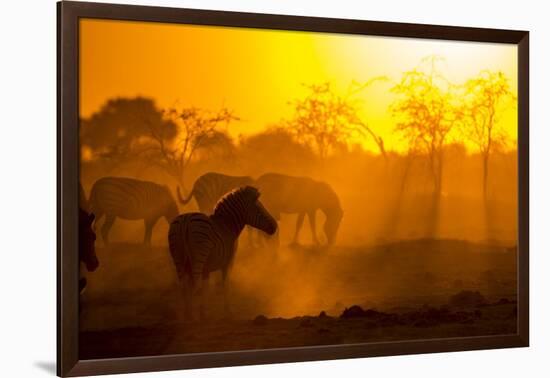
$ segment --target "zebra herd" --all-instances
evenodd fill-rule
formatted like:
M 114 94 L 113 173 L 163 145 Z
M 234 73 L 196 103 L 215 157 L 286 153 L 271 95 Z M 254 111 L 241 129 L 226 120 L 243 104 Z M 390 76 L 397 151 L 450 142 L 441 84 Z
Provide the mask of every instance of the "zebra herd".
M 224 194 L 235 188 L 250 185 L 258 188 L 262 195 L 262 202 L 275 219 L 280 220 L 281 213 L 298 214 L 292 244 L 297 244 L 299 240 L 299 234 L 306 214 L 310 223 L 312 238 L 315 244 L 319 244 L 316 228 L 316 211 L 321 210 L 325 215 L 326 219 L 323 228 L 328 244 L 334 244 L 336 236 L 343 213 L 338 196 L 327 183 L 314 180 L 308 177 L 299 177 L 273 173 L 266 173 L 255 180 L 248 176 L 231 176 L 210 172 L 201 176 L 196 180 L 188 197 L 183 199 L 178 188 L 177 190 L 179 202 L 184 205 L 190 202 L 194 196 L 201 212 L 208 214 L 212 212 L 215 205 Z
M 177 194 L 180 204 L 185 205 L 195 198 L 200 212 L 179 214 L 177 205 L 168 187 L 151 182 L 119 177 L 107 177 L 97 180 L 92 187 L 88 201 L 80 185 L 80 259 L 91 272 L 99 265 L 94 251 L 96 227 L 100 219 L 105 218 L 101 230 L 102 241 L 107 245 L 109 241 L 109 232 L 117 218 L 132 220 L 143 219 L 145 227 L 144 244 L 150 244 L 153 227 L 162 216 L 170 223 L 168 235 L 170 253 L 185 295 L 185 317 L 192 318 L 192 299 L 195 295 L 202 299 L 202 288 L 211 271 L 221 271 L 223 288 L 236 251 L 238 238 L 246 225 L 269 235 L 276 234 L 281 213 L 298 213 L 293 243 L 298 243 L 298 235 L 306 214 L 309 220 L 314 242 L 319 243 L 316 233 L 315 216 L 317 209 L 325 213 L 324 233 L 329 244 L 333 244 L 343 214 L 338 197 L 328 184 L 305 177 L 296 177 L 272 173 L 265 174 L 255 180 L 247 176 L 231 176 L 210 172 L 198 178 L 187 198 L 183 198 L 178 187 Z M 204 305 L 200 300 L 200 315 L 204 316 Z M 226 311 L 228 306 L 225 299 Z

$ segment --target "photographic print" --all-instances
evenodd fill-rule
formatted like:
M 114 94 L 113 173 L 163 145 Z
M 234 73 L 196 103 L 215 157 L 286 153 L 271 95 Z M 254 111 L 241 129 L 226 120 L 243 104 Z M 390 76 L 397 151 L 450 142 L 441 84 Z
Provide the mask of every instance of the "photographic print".
M 80 352 L 83 359 L 297 347 L 402 340 L 513 334 L 517 332 L 517 69 L 517 47 L 513 45 L 155 23 L 84 19 L 80 20 L 80 176 L 81 240 Z

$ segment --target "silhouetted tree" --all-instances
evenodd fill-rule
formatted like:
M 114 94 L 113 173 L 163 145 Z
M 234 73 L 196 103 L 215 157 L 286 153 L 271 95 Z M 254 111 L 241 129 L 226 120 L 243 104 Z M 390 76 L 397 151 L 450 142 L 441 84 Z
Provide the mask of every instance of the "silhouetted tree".
M 321 159 L 325 159 L 335 147 L 348 143 L 349 138 L 356 132 L 359 120 L 355 106 L 348 98 L 337 94 L 332 89 L 330 83 L 304 85 L 310 91 L 304 98 L 290 102 L 294 107 L 294 116 L 286 122 L 299 140 L 311 146 L 317 152 Z
M 489 162 L 490 156 L 494 149 L 500 146 L 505 145 L 508 137 L 505 131 L 499 122 L 499 116 L 506 107 L 511 105 L 515 97 L 512 93 L 506 77 L 502 72 L 494 72 L 485 70 L 476 77 L 465 82 L 465 99 L 466 103 L 465 120 L 463 130 L 464 134 L 469 140 L 475 144 L 482 158 L 482 185 L 483 197 L 487 199 L 489 168 Z
M 277 171 L 282 170 L 298 173 L 315 163 L 318 159 L 316 155 L 308 145 L 298 142 L 294 134 L 286 128 L 274 126 L 262 132 L 256 134 L 241 138 L 239 145 L 239 155 L 244 165 L 251 167 L 250 171 L 256 172 L 261 175 L 267 170 Z
M 374 141 L 378 148 L 380 153 L 384 158 L 384 159 L 387 164 L 387 155 L 384 144 L 384 141 L 382 137 L 374 132 L 374 130 L 370 127 L 368 123 L 364 121 L 358 117 L 355 121 L 356 129 L 362 136 L 370 137 Z M 362 83 L 352 82 L 348 91 L 348 96 L 352 96 L 366 89 L 376 82 L 387 82 L 389 79 L 385 76 L 380 76 L 369 79 L 367 82 Z
M 174 122 L 164 117 L 162 111 L 158 109 L 152 99 L 141 97 L 133 98 L 116 98 L 108 100 L 99 111 L 81 120 L 80 139 L 83 149 L 91 152 L 89 158 L 105 160 L 113 165 L 123 163 L 136 158 L 140 151 L 140 145 L 150 134 L 152 129 L 156 134 L 161 135 L 167 144 L 174 139 L 177 133 L 177 127 Z
M 315 150 L 321 159 L 325 159 L 330 153 L 338 149 L 345 149 L 354 137 L 372 138 L 382 155 L 386 158 L 386 153 L 383 140 L 358 114 L 357 99 L 353 96 L 377 80 L 381 80 L 385 78 L 375 78 L 363 84 L 352 83 L 345 95 L 339 95 L 333 90 L 330 83 L 303 85 L 310 91 L 304 98 L 290 102 L 294 107 L 294 116 L 286 122 L 288 127 L 292 130 L 295 136 L 299 141 L 308 145 Z
M 370 136 L 377 146 L 381 155 L 382 155 L 385 161 L 387 162 L 387 156 L 386 151 L 384 146 L 384 142 L 383 138 L 375 133 L 367 123 L 360 121 L 358 121 L 357 126 L 358 126 L 357 130 L 363 135 Z
M 196 153 L 197 159 L 206 162 L 216 160 L 229 160 L 234 158 L 237 152 L 237 148 L 232 137 L 224 130 L 218 130 L 212 132 L 202 140 L 200 145 Z
M 144 141 L 145 148 L 143 149 L 152 163 L 157 165 L 173 178 L 182 186 L 186 169 L 190 163 L 197 155 L 199 150 L 219 146 L 220 141 L 227 141 L 229 137 L 223 132 L 223 128 L 228 126 L 232 121 L 239 120 L 227 108 L 223 108 L 214 113 L 194 107 L 185 107 L 180 109 L 174 108 L 167 109 L 164 113 L 165 119 L 177 125 L 177 136 L 172 140 L 168 140 L 165 135 L 155 128 L 154 123 L 150 123 L 148 139 Z
M 436 68 L 439 57 L 431 56 L 422 60 L 422 67 L 403 73 L 401 81 L 391 89 L 398 97 L 391 107 L 392 112 L 398 120 L 395 130 L 403 135 L 409 142 L 409 149 L 424 154 L 428 157 L 430 172 L 433 182 L 434 197 L 439 198 L 442 190 L 442 178 L 444 163 L 444 147 L 452 130 L 458 123 L 462 116 L 462 109 L 457 101 L 456 88 L 448 82 Z

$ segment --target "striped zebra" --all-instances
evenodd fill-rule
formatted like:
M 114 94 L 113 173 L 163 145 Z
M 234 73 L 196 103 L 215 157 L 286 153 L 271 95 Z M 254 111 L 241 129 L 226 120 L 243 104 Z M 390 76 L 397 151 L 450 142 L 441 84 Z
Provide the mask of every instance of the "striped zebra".
M 313 240 L 315 244 L 319 244 L 316 229 L 316 213 L 319 209 L 325 214 L 326 218 L 323 228 L 328 244 L 332 245 L 336 240 L 336 236 L 343 214 L 339 199 L 329 184 L 306 177 L 298 177 L 273 173 L 268 173 L 263 175 L 256 180 L 256 185 L 263 194 L 263 202 L 272 215 L 279 220 L 282 213 L 298 214 L 292 244 L 298 244 L 300 231 L 306 215 L 308 216 Z
M 117 217 L 128 220 L 144 219 L 145 228 L 144 243 L 149 245 L 151 241 L 152 229 L 160 217 L 164 217 L 169 222 L 178 215 L 178 208 L 168 187 L 151 182 L 122 177 L 105 177 L 96 181 L 92 187 L 89 201 L 91 210 L 96 216 L 96 223 L 105 215 L 106 219 L 101 229 L 102 238 L 105 244 L 109 244 L 109 232 Z
M 183 198 L 178 187 L 177 192 L 178 198 L 181 205 L 185 205 L 191 201 L 194 196 L 200 212 L 207 214 L 211 214 L 219 199 L 223 197 L 227 193 L 237 188 L 249 185 L 253 185 L 254 181 L 250 176 L 232 176 L 214 172 L 209 172 L 199 177 L 195 182 L 191 191 L 191 192 L 187 198 Z
M 210 272 L 221 270 L 224 299 L 224 307 L 227 314 L 229 310 L 226 289 L 226 279 L 237 248 L 237 240 L 245 225 L 253 227 L 271 235 L 275 233 L 277 226 L 277 222 L 267 211 L 259 200 L 260 193 L 255 187 L 248 186 L 234 190 L 222 197 L 215 207 L 212 216 L 196 212 L 179 215 L 171 222 L 168 236 L 170 252 L 176 269 L 179 281 L 182 284 L 185 298 L 185 316 L 189 319 L 193 319 L 192 297 L 198 295 L 200 299 L 200 317 L 204 317 L 203 289 Z

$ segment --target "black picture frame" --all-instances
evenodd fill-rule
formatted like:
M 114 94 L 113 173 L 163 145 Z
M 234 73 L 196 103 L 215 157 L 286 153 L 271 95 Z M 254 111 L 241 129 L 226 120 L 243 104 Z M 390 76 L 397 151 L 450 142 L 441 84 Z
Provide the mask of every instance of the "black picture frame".
M 57 293 L 58 297 L 57 338 L 57 373 L 61 376 L 73 376 L 151 371 L 319 360 L 472 350 L 493 348 L 526 347 L 529 343 L 529 32 L 505 30 L 325 18 L 212 11 L 158 7 L 63 1 L 57 4 L 58 27 L 57 104 L 58 145 L 57 150 L 58 173 L 57 210 Z M 230 352 L 206 353 L 92 360 L 80 360 L 78 353 L 79 316 L 78 269 L 78 184 L 79 170 L 78 109 L 79 103 L 78 62 L 79 18 L 92 18 L 269 29 L 307 31 L 396 37 L 517 44 L 518 48 L 518 282 L 518 325 L 516 334 L 507 335 L 386 342 Z

